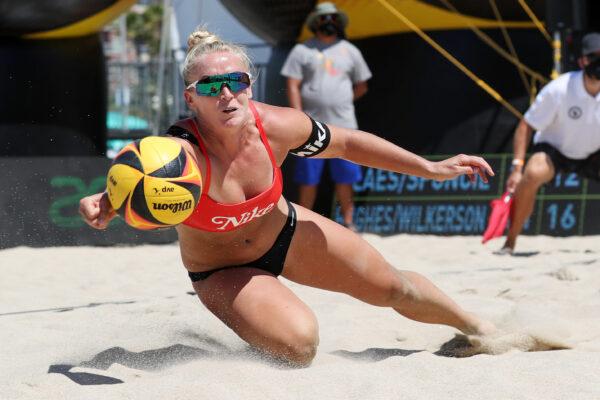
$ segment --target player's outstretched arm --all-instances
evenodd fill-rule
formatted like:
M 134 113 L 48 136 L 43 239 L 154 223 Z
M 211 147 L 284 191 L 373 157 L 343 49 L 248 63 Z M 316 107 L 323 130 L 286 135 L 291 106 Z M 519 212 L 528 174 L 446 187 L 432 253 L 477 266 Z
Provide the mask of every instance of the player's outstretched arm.
M 79 212 L 85 222 L 92 227 L 98 229 L 105 229 L 109 223 L 116 215 L 116 213 L 113 209 L 108 199 L 108 195 L 104 192 L 102 192 L 82 198 L 80 202 Z
M 487 162 L 480 157 L 461 154 L 438 162 L 429 161 L 390 142 L 375 135 L 362 131 L 344 128 L 323 124 L 318 121 L 313 121 L 305 114 L 293 109 L 271 107 L 270 114 L 276 114 L 276 118 L 270 117 L 268 121 L 273 121 L 268 132 L 272 132 L 276 142 L 286 142 L 281 145 L 286 149 L 299 156 L 325 158 L 342 158 L 362 165 L 441 181 L 455 178 L 460 175 L 468 175 L 473 181 L 478 174 L 483 181 L 487 182 L 487 175 L 493 176 L 494 172 Z
M 468 175 L 471 180 L 475 180 L 477 174 L 484 182 L 488 181 L 487 175 L 493 176 L 494 172 L 489 164 L 481 157 L 462 154 L 437 162 L 427 160 L 421 157 L 372 134 L 359 131 L 351 131 L 334 127 L 332 130 L 340 135 L 344 141 L 339 157 L 348 159 L 360 164 L 376 168 L 442 181 L 454 178 L 461 175 Z

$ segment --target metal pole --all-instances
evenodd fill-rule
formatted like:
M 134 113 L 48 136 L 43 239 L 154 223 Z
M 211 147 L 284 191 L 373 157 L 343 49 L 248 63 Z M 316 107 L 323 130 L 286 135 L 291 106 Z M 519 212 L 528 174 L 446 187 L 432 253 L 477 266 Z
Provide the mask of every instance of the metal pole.
M 180 77 L 185 57 L 185 52 L 181 46 L 177 21 L 177 17 L 174 8 L 171 13 L 170 28 L 170 40 L 172 52 L 171 59 L 172 63 L 171 64 L 172 81 L 173 89 L 172 87 L 173 103 L 174 107 L 172 109 L 173 112 L 172 119 L 178 119 L 181 115 L 180 101 L 182 93 L 181 92 L 181 88 L 183 84 Z
M 129 129 L 128 120 L 129 114 L 130 98 L 129 75 L 128 77 L 129 71 L 127 67 L 128 60 L 127 47 L 127 33 L 126 16 L 124 13 L 119 19 L 119 25 L 121 44 L 121 96 L 123 104 L 123 107 L 121 115 L 122 119 L 122 128 L 126 133 Z
M 168 40 L 170 28 L 169 29 L 170 22 L 171 0 L 163 0 L 163 13 L 161 31 L 161 38 L 159 52 L 159 59 L 157 83 L 157 94 L 156 92 L 157 100 L 157 107 L 154 124 L 154 135 L 158 135 L 160 127 L 162 113 L 163 99 L 162 101 L 163 93 L 164 74 L 165 66 L 165 56 L 168 44 L 169 46 Z
M 555 30 L 553 34 L 553 39 L 552 43 L 553 51 L 553 69 L 551 73 L 551 79 L 555 79 L 562 73 L 562 69 L 561 62 L 562 56 L 561 54 L 562 50 L 561 33 L 559 30 Z

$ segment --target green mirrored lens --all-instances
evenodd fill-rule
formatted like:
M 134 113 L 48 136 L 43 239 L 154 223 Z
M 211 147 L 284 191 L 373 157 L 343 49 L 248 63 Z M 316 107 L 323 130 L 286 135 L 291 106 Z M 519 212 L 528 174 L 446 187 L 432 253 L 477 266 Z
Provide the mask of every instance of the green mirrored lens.
M 249 87 L 250 85 L 250 78 L 247 73 L 239 72 L 233 72 L 233 73 L 209 76 L 199 81 L 196 85 L 196 91 L 198 95 L 207 96 L 217 96 L 220 92 L 223 85 L 227 85 L 232 92 L 236 93 Z
M 198 82 L 196 86 L 196 90 L 198 95 L 209 96 L 216 96 L 219 94 L 221 87 L 223 83 L 222 82 L 206 83 L 202 83 Z

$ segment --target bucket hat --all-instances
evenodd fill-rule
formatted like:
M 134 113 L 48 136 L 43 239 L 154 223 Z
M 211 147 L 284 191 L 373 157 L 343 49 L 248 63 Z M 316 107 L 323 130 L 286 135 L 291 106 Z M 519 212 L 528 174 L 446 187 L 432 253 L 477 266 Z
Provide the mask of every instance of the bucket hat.
M 348 24 L 349 20 L 347 15 L 342 11 L 338 9 L 334 3 L 330 2 L 324 2 L 317 5 L 314 9 L 308 16 L 306 20 L 307 25 L 312 31 L 316 30 L 318 19 L 321 15 L 337 14 L 342 26 L 344 30 Z

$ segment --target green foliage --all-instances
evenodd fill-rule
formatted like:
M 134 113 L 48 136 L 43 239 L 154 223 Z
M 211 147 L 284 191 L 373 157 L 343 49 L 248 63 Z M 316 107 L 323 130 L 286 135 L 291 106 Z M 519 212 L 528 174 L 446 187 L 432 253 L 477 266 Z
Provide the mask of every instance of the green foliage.
M 160 44 L 163 9 L 162 5 L 149 5 L 144 12 L 140 13 L 131 12 L 127 14 L 126 19 L 128 38 L 134 42 L 137 47 L 146 46 L 151 57 L 155 57 L 158 55 Z

